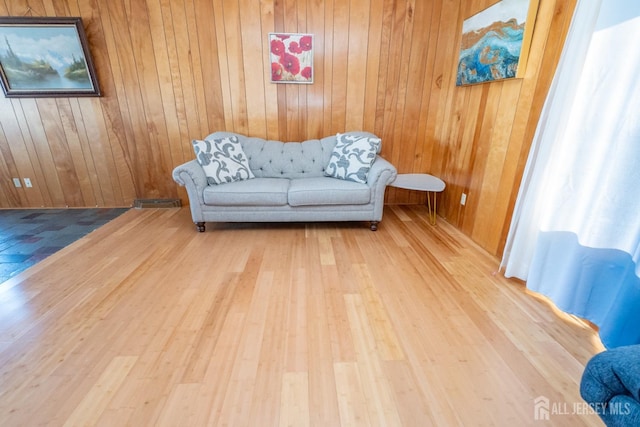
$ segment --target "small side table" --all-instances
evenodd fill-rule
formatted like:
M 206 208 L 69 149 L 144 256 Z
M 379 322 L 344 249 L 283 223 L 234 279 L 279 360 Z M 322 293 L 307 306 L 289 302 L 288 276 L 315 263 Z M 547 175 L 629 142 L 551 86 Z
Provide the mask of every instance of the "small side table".
M 394 187 L 411 190 L 423 191 L 427 192 L 427 204 L 430 223 L 435 226 L 436 222 L 436 194 L 443 191 L 446 185 L 440 178 L 427 174 L 398 174 L 395 180 L 389 185 Z M 431 192 L 433 195 L 433 210 L 431 204 Z

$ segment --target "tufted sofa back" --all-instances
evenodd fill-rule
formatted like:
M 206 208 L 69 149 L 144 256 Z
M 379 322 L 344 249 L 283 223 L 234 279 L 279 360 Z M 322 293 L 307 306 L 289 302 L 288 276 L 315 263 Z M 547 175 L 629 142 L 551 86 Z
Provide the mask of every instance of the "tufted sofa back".
M 294 179 L 299 178 L 320 177 L 324 176 L 324 171 L 330 159 L 331 154 L 337 142 L 336 135 L 325 137 L 319 140 L 313 139 L 302 142 L 285 142 L 269 140 L 228 132 L 216 132 L 206 137 L 206 139 L 214 139 L 233 136 L 237 137 L 249 162 L 249 166 L 256 177 L 263 178 L 285 178 Z M 373 136 L 365 131 L 356 133 Z
M 287 178 L 291 179 L 323 176 L 325 168 L 329 161 L 332 151 L 336 144 L 336 136 L 316 140 L 309 140 L 302 142 L 283 142 L 250 137 L 245 137 L 245 141 L 241 143 L 248 158 L 250 167 L 256 177 L 277 178 Z

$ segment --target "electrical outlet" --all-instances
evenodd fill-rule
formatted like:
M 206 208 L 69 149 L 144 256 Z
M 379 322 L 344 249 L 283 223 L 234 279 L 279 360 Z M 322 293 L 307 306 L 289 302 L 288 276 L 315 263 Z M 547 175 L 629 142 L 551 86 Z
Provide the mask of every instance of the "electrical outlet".
M 465 205 L 466 205 L 467 194 L 466 193 L 462 193 L 460 201 L 460 204 L 464 206 Z
M 18 188 L 22 187 L 21 182 L 19 178 L 12 178 L 13 180 L 14 185 L 17 189 Z
M 25 187 L 30 188 L 32 187 L 32 184 L 30 178 L 25 178 L 23 179 L 24 181 Z

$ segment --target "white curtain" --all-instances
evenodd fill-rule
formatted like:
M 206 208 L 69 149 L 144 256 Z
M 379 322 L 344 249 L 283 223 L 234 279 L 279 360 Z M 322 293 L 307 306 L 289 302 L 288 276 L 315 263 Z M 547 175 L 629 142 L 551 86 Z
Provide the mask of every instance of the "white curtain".
M 636 0 L 579 0 L 556 74 L 543 109 L 524 174 L 515 208 L 502 262 L 507 277 L 517 277 L 526 281 L 528 288 L 548 296 L 562 310 L 589 319 L 600 327 L 600 337 L 606 347 L 640 343 L 640 46 L 640 3 Z

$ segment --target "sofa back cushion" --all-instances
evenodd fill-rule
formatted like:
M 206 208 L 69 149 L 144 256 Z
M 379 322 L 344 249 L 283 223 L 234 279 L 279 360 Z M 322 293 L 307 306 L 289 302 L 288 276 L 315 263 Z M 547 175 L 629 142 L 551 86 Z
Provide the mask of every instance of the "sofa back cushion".
M 296 179 L 298 178 L 319 177 L 323 176 L 324 171 L 336 142 L 335 137 L 330 137 L 320 140 L 309 140 L 302 142 L 291 142 L 267 141 L 256 138 L 246 138 L 250 140 L 244 145 L 248 151 L 247 155 L 249 160 L 250 168 L 256 171 L 255 176 Z
M 222 184 L 254 178 L 254 176 L 250 169 L 246 155 L 242 152 L 242 147 L 236 137 L 229 137 L 204 140 L 194 140 L 192 141 L 197 160 L 204 169 L 209 184 Z
M 313 139 L 302 142 L 286 142 L 267 140 L 255 137 L 250 137 L 230 132 L 216 132 L 206 137 L 206 139 L 218 139 L 232 137 L 237 137 L 248 160 L 250 168 L 255 177 L 264 178 L 285 178 L 294 179 L 298 178 L 321 177 L 325 176 L 325 169 L 329 163 L 334 148 L 337 142 L 336 134 L 320 139 Z M 375 136 L 367 132 L 350 132 L 346 134 Z
M 368 174 L 371 167 L 376 158 L 380 148 L 381 139 L 377 137 L 365 136 L 350 134 L 343 134 L 337 133 L 337 142 L 332 153 L 330 161 L 325 170 L 325 175 L 330 177 L 362 183 L 366 183 L 368 179 Z

